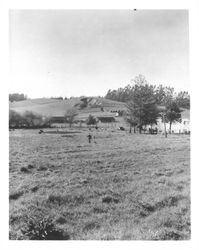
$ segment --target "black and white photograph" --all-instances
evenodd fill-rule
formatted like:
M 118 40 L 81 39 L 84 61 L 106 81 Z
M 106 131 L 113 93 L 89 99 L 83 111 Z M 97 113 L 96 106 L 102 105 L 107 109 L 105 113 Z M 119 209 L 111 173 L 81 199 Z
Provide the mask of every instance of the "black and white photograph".
M 142 9 L 133 7 L 128 9 L 10 9 L 8 14 L 9 18 L 9 111 L 9 159 L 9 241 L 45 240 L 60 241 L 94 240 L 101 241 L 185 241 L 191 240 L 190 149 L 191 126 L 190 113 L 189 46 L 189 9 Z

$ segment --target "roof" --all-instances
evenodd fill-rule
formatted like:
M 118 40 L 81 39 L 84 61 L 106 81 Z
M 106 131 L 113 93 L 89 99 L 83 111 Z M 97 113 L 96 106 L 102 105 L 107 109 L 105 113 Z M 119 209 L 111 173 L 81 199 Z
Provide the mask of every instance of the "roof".
M 111 122 L 115 122 L 115 118 L 111 116 L 112 117 L 97 117 L 98 120 L 104 123 L 105 123 L 108 122 L 106 123 Z
M 51 119 L 49 120 L 54 121 L 65 121 L 65 117 L 63 116 L 53 116 L 49 118 Z

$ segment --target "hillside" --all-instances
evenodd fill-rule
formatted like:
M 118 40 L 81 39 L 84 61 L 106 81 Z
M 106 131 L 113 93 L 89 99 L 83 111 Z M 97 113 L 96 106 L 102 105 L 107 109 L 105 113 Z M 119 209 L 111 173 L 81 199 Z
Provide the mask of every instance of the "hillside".
M 91 113 L 91 114 L 96 115 L 100 112 L 101 114 L 101 108 L 105 109 L 104 110 L 103 115 L 107 115 L 112 114 L 111 111 L 125 109 L 125 104 L 121 102 L 114 101 L 103 98 L 93 97 L 89 97 L 88 100 L 87 106 L 84 108 L 80 108 L 81 103 L 82 104 L 81 98 L 73 98 L 65 100 L 61 100 L 45 98 L 34 99 L 30 99 L 22 101 L 9 103 L 9 109 L 11 109 L 15 111 L 20 113 L 24 113 L 26 111 L 32 111 L 32 112 L 40 114 L 44 116 L 63 116 L 68 109 L 75 107 L 77 108 L 79 113 L 79 117 L 84 118 L 82 117 L 86 116 Z

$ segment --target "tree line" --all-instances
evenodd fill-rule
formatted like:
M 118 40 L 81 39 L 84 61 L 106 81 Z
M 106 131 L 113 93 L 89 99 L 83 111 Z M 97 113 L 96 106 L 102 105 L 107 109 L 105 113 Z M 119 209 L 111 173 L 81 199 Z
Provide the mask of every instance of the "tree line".
M 132 85 L 128 85 L 124 88 L 120 88 L 117 90 L 109 90 L 105 97 L 105 98 L 113 100 L 125 102 L 126 104 L 127 110 L 124 115 L 125 120 L 130 124 L 130 132 L 132 127 L 138 127 L 140 132 L 148 125 L 157 124 L 157 120 L 160 116 L 165 124 L 167 121 L 169 124 L 169 131 L 171 132 L 172 123 L 181 121 L 181 116 L 182 108 L 190 108 L 190 97 L 188 92 L 182 92 L 182 91 L 176 94 L 173 87 L 165 87 L 161 85 L 156 86 L 148 83 L 144 76 L 140 75 L 135 77 L 132 81 Z
M 148 83 L 146 79 L 143 75 L 138 75 L 140 76 L 136 76 L 132 81 L 131 79 L 131 85 L 129 84 L 123 88 L 119 88 L 116 90 L 110 90 L 110 88 L 104 98 L 108 99 L 123 102 L 127 102 L 131 101 L 133 97 L 137 87 L 140 85 L 147 85 L 149 92 L 153 92 L 153 97 L 158 105 L 164 105 L 166 104 L 168 99 L 175 99 L 176 102 L 179 107 L 183 108 L 190 109 L 190 96 L 188 92 L 186 91 L 181 91 L 177 93 L 175 92 L 174 88 L 166 86 L 160 85 L 153 85 Z

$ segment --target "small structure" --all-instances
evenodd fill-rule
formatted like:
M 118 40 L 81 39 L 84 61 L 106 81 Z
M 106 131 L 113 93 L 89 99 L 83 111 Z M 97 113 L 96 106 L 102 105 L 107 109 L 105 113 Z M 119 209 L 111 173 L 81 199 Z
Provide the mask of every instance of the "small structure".
M 50 122 L 53 123 L 65 123 L 66 119 L 66 117 L 62 116 L 53 116 L 50 118 Z
M 110 116 L 99 116 L 101 117 L 97 117 L 98 125 L 102 125 L 109 126 L 111 124 L 115 123 L 116 121 L 114 117 Z
M 111 116 L 109 117 L 108 115 L 107 117 L 105 116 L 101 117 L 97 117 L 98 121 L 102 123 L 107 123 L 116 122 L 115 118 Z

